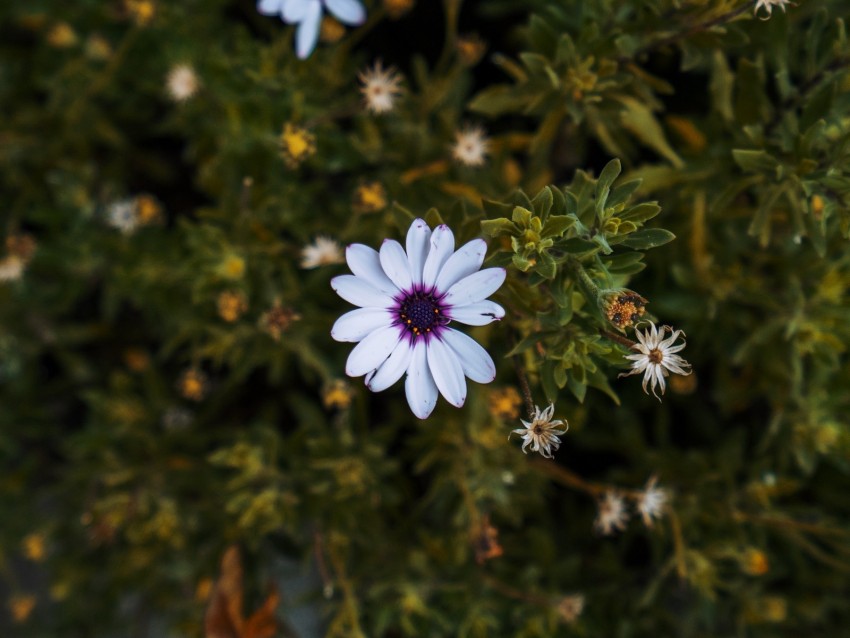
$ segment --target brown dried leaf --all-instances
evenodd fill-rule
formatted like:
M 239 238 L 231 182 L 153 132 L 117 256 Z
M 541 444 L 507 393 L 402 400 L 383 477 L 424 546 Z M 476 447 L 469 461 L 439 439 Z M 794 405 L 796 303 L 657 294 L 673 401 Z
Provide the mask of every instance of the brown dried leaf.
M 244 622 L 242 616 L 243 593 L 242 588 L 243 571 L 238 548 L 234 545 L 228 548 L 222 558 L 220 578 L 215 584 L 205 616 L 205 638 L 242 638 Z

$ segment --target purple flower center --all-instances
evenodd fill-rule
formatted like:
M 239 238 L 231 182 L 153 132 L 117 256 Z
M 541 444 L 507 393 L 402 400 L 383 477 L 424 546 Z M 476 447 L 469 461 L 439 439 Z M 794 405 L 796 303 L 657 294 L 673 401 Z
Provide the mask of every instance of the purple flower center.
M 401 298 L 397 310 L 398 322 L 412 338 L 428 334 L 447 324 L 449 320 L 445 315 L 445 308 L 434 294 L 434 290 L 405 292 Z

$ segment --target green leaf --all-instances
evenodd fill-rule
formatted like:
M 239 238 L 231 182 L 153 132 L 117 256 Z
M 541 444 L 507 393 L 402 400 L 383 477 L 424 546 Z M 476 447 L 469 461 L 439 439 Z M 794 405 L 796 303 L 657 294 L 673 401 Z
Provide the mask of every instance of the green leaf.
M 620 94 L 617 98 L 625 108 L 621 115 L 622 125 L 644 144 L 657 152 L 677 168 L 682 168 L 685 164 L 667 141 L 663 130 L 649 107 L 644 103 L 631 96 Z
M 550 280 L 554 278 L 557 272 L 557 268 L 552 256 L 545 252 L 541 252 L 538 261 L 535 271 L 548 280 Z
M 754 150 L 734 149 L 732 153 L 734 161 L 744 170 L 758 173 L 771 172 L 775 172 L 780 163 L 771 155 L 765 151 L 761 150 Z
M 533 96 L 529 93 L 522 91 L 511 85 L 496 85 L 487 88 L 480 92 L 469 102 L 468 109 L 492 117 L 510 113 L 523 112 Z
M 429 227 L 433 228 L 440 225 L 444 223 L 444 222 L 439 212 L 436 208 L 432 207 L 425 213 L 424 219 L 429 226 Z
M 621 244 L 630 248 L 638 250 L 644 250 L 654 248 L 665 244 L 675 239 L 675 235 L 671 232 L 665 229 L 655 228 L 649 229 L 641 229 L 629 235 Z
M 635 206 L 621 213 L 618 217 L 623 221 L 630 221 L 636 223 L 641 223 L 653 218 L 661 212 L 661 207 L 655 202 L 646 202 Z
M 546 186 L 531 200 L 532 208 L 536 214 L 545 220 L 551 210 L 553 202 L 553 196 L 550 188 Z
M 490 218 L 508 217 L 512 212 L 513 206 L 511 205 L 496 201 L 483 198 L 482 203 L 484 210 Z
M 595 207 L 597 214 L 602 218 L 605 206 L 611 186 L 621 171 L 621 165 L 619 159 L 613 159 L 606 164 L 601 173 L 597 181 L 595 189 L 595 199 L 596 197 Z
M 412 222 L 414 221 L 415 217 L 413 213 L 396 202 L 394 202 L 392 208 L 393 217 L 396 225 L 402 234 L 406 234 Z
M 482 232 L 486 235 L 492 237 L 497 237 L 504 234 L 512 235 L 520 231 L 513 222 L 506 218 L 498 218 L 500 219 L 488 220 L 482 220 L 481 225 Z
M 624 183 L 611 190 L 606 202 L 606 208 L 613 208 L 628 201 L 631 196 L 641 185 L 643 181 L 642 179 L 635 179 Z
M 577 221 L 575 217 L 566 215 L 555 215 L 548 218 L 541 231 L 541 238 L 559 237 L 567 230 L 573 226 Z

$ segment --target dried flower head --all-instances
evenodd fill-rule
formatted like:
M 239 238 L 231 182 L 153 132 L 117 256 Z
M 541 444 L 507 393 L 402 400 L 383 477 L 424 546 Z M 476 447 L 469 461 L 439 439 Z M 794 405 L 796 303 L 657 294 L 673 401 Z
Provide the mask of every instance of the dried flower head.
M 287 331 L 291 323 L 302 318 L 296 312 L 289 308 L 282 306 L 279 300 L 276 300 L 273 306 L 260 317 L 259 324 L 260 329 L 270 335 L 274 340 L 279 341 L 283 333 Z
M 248 307 L 247 299 L 245 295 L 242 291 L 227 290 L 222 292 L 218 295 L 217 302 L 217 308 L 219 317 L 230 324 L 236 321 L 247 311 Z
M 317 236 L 313 243 L 304 247 L 301 252 L 301 267 L 307 269 L 315 268 L 320 266 L 343 263 L 345 260 L 339 243 L 329 237 L 323 236 Z
M 36 597 L 32 595 L 13 595 L 8 602 L 8 607 L 11 614 L 12 618 L 15 623 L 23 623 L 29 618 L 36 605 Z
M 102 61 L 109 59 L 113 52 L 110 42 L 104 37 L 98 34 L 91 34 L 87 39 L 85 45 L 85 52 L 88 57 L 93 60 Z
M 643 372 L 644 376 L 642 384 L 643 390 L 648 394 L 647 385 L 650 385 L 654 396 L 661 400 L 655 389 L 659 386 L 663 395 L 666 388 L 665 377 L 669 374 L 668 370 L 676 374 L 687 375 L 691 373 L 690 364 L 676 353 L 684 349 L 686 342 L 673 345 L 680 335 L 685 335 L 681 330 L 674 330 L 669 326 L 663 326 L 660 330 L 650 321 L 650 328 L 644 331 L 636 328 L 635 333 L 640 343 L 633 344 L 632 349 L 637 350 L 639 354 L 626 355 L 626 359 L 633 361 L 631 371 L 627 373 L 620 373 L 620 377 L 629 376 Z M 664 338 L 667 333 L 672 333 L 670 337 Z
M 483 57 L 487 49 L 487 43 L 476 34 L 470 34 L 458 37 L 456 44 L 456 48 L 459 60 L 464 66 L 471 67 L 477 64 Z
M 485 157 L 489 151 L 489 140 L 483 127 L 475 125 L 468 125 L 463 128 L 455 132 L 455 142 L 452 148 L 452 157 L 458 162 L 466 166 L 477 167 L 483 165 L 485 161 Z
M 397 98 L 402 92 L 401 86 L 402 78 L 393 67 L 383 68 L 381 60 L 377 60 L 372 67 L 358 73 L 358 78 L 361 83 L 360 91 L 363 96 L 363 102 L 366 109 L 376 114 L 386 113 L 393 110 Z
M 209 387 L 208 377 L 204 372 L 197 368 L 191 368 L 184 371 L 178 382 L 178 389 L 181 395 L 186 399 L 198 402 L 203 400 L 207 394 Z
M 162 206 L 158 200 L 153 196 L 148 194 L 140 194 L 135 199 L 135 210 L 138 223 L 142 225 L 147 225 L 157 223 L 163 221 L 163 211 Z
M 319 38 L 322 42 L 331 44 L 337 42 L 343 38 L 345 34 L 345 27 L 337 20 L 330 16 L 324 16 L 321 21 Z
M 24 555 L 30 560 L 34 562 L 42 562 L 46 556 L 46 546 L 45 535 L 42 533 L 30 533 L 22 539 L 21 545 Z
M 130 347 L 125 350 L 123 354 L 124 363 L 132 372 L 142 372 L 148 369 L 150 365 L 150 357 L 146 351 L 137 347 Z
M 639 493 L 635 500 L 636 507 L 642 518 L 643 522 L 647 527 L 651 528 L 654 521 L 660 518 L 669 501 L 670 496 L 668 491 L 662 488 L 657 487 L 658 475 L 653 475 L 649 479 L 643 491 Z
M 353 196 L 352 207 L 356 213 L 373 213 L 383 210 L 387 205 L 387 196 L 386 191 L 379 181 L 364 183 L 357 187 Z
M 199 88 L 200 82 L 194 69 L 190 64 L 182 63 L 174 66 L 169 72 L 166 78 L 166 89 L 169 96 L 176 102 L 183 102 L 195 95 Z
M 515 433 L 520 434 L 523 440 L 522 451 L 527 454 L 526 448 L 530 445 L 533 452 L 538 452 L 545 458 L 553 458 L 552 450 L 557 450 L 560 445 L 559 436 L 564 434 L 568 428 L 568 424 L 561 420 L 552 420 L 554 412 L 554 403 L 547 408 L 541 411 L 539 407 L 535 406 L 531 422 L 520 420 L 525 427 L 513 430 L 511 434 Z
M 762 551 L 754 547 L 749 547 L 743 553 L 740 560 L 743 571 L 747 574 L 753 576 L 761 576 L 765 574 L 770 570 L 769 561 L 766 554 Z
M 491 414 L 497 418 L 508 420 L 512 420 L 518 418 L 519 414 L 519 409 L 522 403 L 522 399 L 518 391 L 512 386 L 496 389 L 489 394 L 489 409 Z
M 285 164 L 290 168 L 297 168 L 301 163 L 314 154 L 316 150 L 315 137 L 305 128 L 287 122 L 280 137 L 280 143 L 281 151 Z
M 383 5 L 390 19 L 398 19 L 413 8 L 416 0 L 383 0 Z
M 609 322 L 617 328 L 621 330 L 632 326 L 640 320 L 646 312 L 645 308 L 647 300 L 633 291 L 626 289 L 600 291 L 597 301 L 598 306 Z
M 51 28 L 47 35 L 47 43 L 56 48 L 68 48 L 74 46 L 78 40 L 76 33 L 72 27 L 67 22 L 59 22 Z
M 491 559 L 501 556 L 504 550 L 498 541 L 498 529 L 491 525 L 489 515 L 483 515 L 479 525 L 472 531 L 472 543 L 475 554 L 476 562 L 480 565 Z
M 340 379 L 335 379 L 324 391 L 322 397 L 323 404 L 328 409 L 345 409 L 350 406 L 353 394 L 350 384 L 344 380 Z
M 754 7 L 753 14 L 758 15 L 760 9 L 764 9 L 767 14 L 766 16 L 759 19 L 763 20 L 767 20 L 771 17 L 773 8 L 778 6 L 784 14 L 786 5 L 796 6 L 796 4 L 787 0 L 757 0 Z
M 583 610 L 585 602 L 585 597 L 581 594 L 573 594 L 562 597 L 555 609 L 561 619 L 568 624 L 574 624 L 581 614 Z
M 623 531 L 629 518 L 628 512 L 626 508 L 626 504 L 622 496 L 613 490 L 608 490 L 598 502 L 598 511 L 597 516 L 594 522 L 594 529 L 599 533 L 606 536 L 612 534 L 616 531 Z
M 150 0 L 125 0 L 125 9 L 131 20 L 140 26 L 147 26 L 153 19 L 156 12 L 156 5 Z

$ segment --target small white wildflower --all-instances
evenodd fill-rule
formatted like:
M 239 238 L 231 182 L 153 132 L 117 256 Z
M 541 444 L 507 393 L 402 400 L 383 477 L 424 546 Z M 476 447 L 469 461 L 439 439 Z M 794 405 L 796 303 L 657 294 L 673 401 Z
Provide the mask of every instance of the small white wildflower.
M 193 96 L 198 90 L 200 83 L 193 67 L 187 64 L 178 64 L 171 69 L 166 78 L 166 89 L 171 98 L 176 102 L 182 102 L 187 100 Z
M 336 241 L 324 236 L 317 236 L 314 243 L 304 247 L 301 252 L 302 256 L 301 263 L 301 267 L 307 269 L 314 268 L 325 265 L 343 263 L 344 259 L 340 245 Z
M 545 458 L 553 458 L 552 450 L 557 450 L 560 445 L 559 436 L 565 434 L 569 426 L 561 420 L 552 420 L 554 412 L 554 403 L 542 411 L 536 406 L 530 422 L 520 419 L 525 427 L 513 430 L 511 434 L 515 433 L 520 434 L 523 440 L 522 451 L 527 454 L 526 449 L 530 444 L 533 452 L 539 452 Z
M 610 535 L 617 531 L 623 531 L 629 518 L 624 499 L 620 494 L 614 491 L 607 491 L 604 495 L 598 502 L 598 512 L 597 517 L 594 522 L 594 528 L 599 533 L 603 535 Z
M 680 335 L 685 335 L 681 330 L 674 330 L 668 326 L 663 326 L 660 330 L 650 321 L 650 328 L 644 331 L 636 329 L 635 333 L 640 343 L 633 344 L 632 349 L 637 350 L 640 354 L 626 355 L 626 359 L 633 361 L 631 372 L 619 374 L 620 377 L 629 376 L 643 372 L 644 376 L 642 386 L 644 391 L 648 394 L 647 385 L 650 384 L 654 396 L 661 400 L 656 391 L 657 386 L 661 387 L 661 394 L 665 393 L 666 385 L 665 378 L 669 371 L 686 376 L 691 373 L 690 364 L 676 353 L 684 349 L 686 342 L 673 345 Z M 664 338 L 667 332 L 672 333 L 670 337 Z
M 117 229 L 126 235 L 131 234 L 137 227 L 139 223 L 135 200 L 131 199 L 124 199 L 112 203 L 107 207 L 106 214 L 106 222 L 112 227 Z
M 452 155 L 455 160 L 462 164 L 475 167 L 483 165 L 485 161 L 485 157 L 489 151 L 489 141 L 483 128 L 479 126 L 467 126 L 455 132 L 455 143 L 452 147 Z
M 648 481 L 643 492 L 636 497 L 636 505 L 637 509 L 640 514 L 645 525 L 651 528 L 655 520 L 659 519 L 669 500 L 669 492 L 665 489 L 656 487 L 658 476 L 653 474 Z
M 21 278 L 24 270 L 24 261 L 19 257 L 15 255 L 9 255 L 0 260 L 0 281 L 6 282 L 11 281 L 15 281 Z
M 787 0 L 757 0 L 754 7 L 753 15 L 758 15 L 759 9 L 764 9 L 768 15 L 759 19 L 767 20 L 771 17 L 772 11 L 774 7 L 779 7 L 784 14 L 786 5 L 796 6 L 796 4 Z
M 370 68 L 358 73 L 358 78 L 362 84 L 360 90 L 363 96 L 365 108 L 375 114 L 379 114 L 391 111 L 395 105 L 395 101 L 402 91 L 400 84 L 403 78 L 391 67 L 384 70 L 380 59 Z

